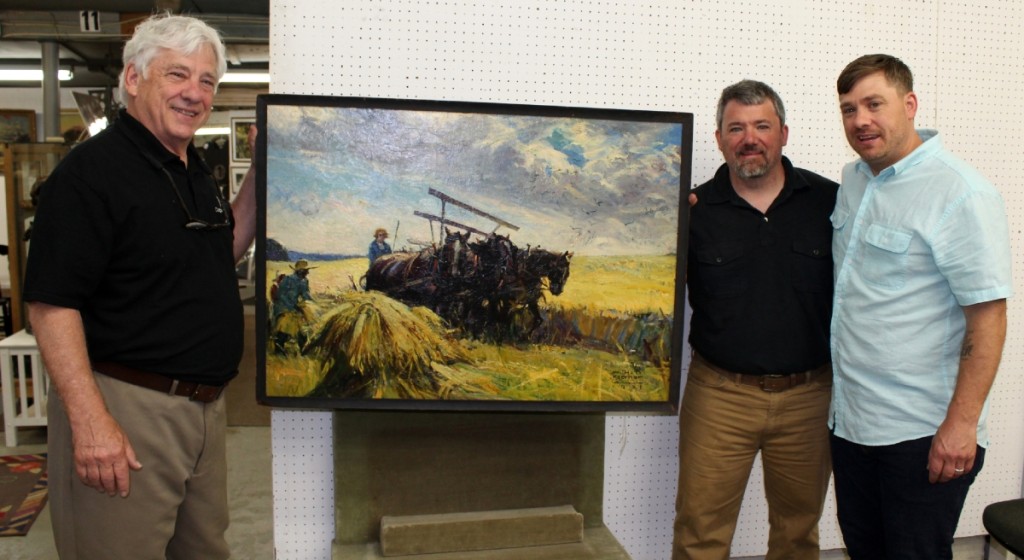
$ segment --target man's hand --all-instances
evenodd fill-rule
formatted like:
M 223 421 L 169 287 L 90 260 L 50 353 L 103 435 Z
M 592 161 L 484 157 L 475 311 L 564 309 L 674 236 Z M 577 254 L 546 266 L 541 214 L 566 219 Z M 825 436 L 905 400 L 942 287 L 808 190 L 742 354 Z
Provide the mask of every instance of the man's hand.
M 104 412 L 96 417 L 86 426 L 72 427 L 72 437 L 76 472 L 82 482 L 88 486 L 111 496 L 118 494 L 122 497 L 128 497 L 130 490 L 130 470 L 139 471 L 142 467 L 128 438 L 114 418 L 108 413 Z
M 126 435 L 110 413 L 95 380 L 90 364 L 81 314 L 78 310 L 29 301 L 28 313 L 41 354 L 56 394 L 50 398 L 59 398 L 66 413 L 70 427 L 76 473 L 84 484 L 111 495 L 119 494 L 125 498 L 130 490 L 130 470 L 138 470 L 142 468 Z
M 980 416 L 997 372 L 1006 335 L 1006 299 L 1000 299 L 962 307 L 966 321 L 956 385 L 945 417 L 933 439 L 929 454 L 928 465 L 930 483 L 945 482 L 972 471 L 977 449 L 977 429 Z
M 977 446 L 976 432 L 977 426 L 961 422 L 951 422 L 948 418 L 940 427 L 933 439 L 928 459 L 929 482 L 933 483 L 949 481 L 972 471 L 976 454 Z
M 692 208 L 693 207 L 697 204 L 698 200 L 697 196 L 696 194 L 691 192 L 688 197 L 689 206 Z

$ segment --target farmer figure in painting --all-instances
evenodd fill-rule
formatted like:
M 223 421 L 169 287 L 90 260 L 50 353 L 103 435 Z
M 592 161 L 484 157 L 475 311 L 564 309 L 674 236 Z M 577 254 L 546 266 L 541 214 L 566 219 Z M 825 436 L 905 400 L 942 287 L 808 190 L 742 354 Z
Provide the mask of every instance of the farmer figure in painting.
M 371 266 L 376 259 L 384 255 L 392 253 L 391 246 L 385 241 L 388 236 L 387 230 L 383 228 L 376 228 L 374 235 L 374 240 L 369 244 L 368 255 L 369 262 Z
M 310 267 L 306 260 L 300 258 L 292 268 L 294 273 L 284 277 L 277 288 L 273 304 L 274 320 L 273 334 L 275 352 L 284 353 L 286 344 L 290 341 L 294 341 L 299 350 L 304 345 L 305 339 L 303 328 L 311 320 L 309 308 L 304 303 L 312 301 L 307 277 L 310 270 L 317 267 Z

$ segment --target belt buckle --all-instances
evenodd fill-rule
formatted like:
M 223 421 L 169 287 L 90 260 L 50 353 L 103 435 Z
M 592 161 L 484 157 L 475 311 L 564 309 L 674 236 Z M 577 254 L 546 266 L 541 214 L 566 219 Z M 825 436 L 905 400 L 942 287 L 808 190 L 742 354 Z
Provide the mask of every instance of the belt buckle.
M 222 393 L 224 389 L 224 386 L 217 386 L 198 384 L 189 396 L 190 400 L 206 403 L 214 402 Z
M 785 383 L 785 387 L 781 384 L 769 383 L 768 380 L 787 380 L 788 375 L 771 374 L 760 376 L 759 384 L 762 391 L 767 392 L 780 392 L 789 388 L 789 383 Z
M 201 396 L 202 385 L 198 383 L 192 383 L 193 387 L 189 391 L 188 387 L 181 387 L 179 380 L 173 379 L 167 394 L 171 396 L 184 396 L 192 400 L 199 400 Z M 180 386 L 182 390 L 182 394 L 178 392 Z
M 198 383 L 196 383 L 192 390 L 191 390 L 188 395 L 189 400 L 195 401 L 206 402 L 210 400 L 207 394 L 206 396 L 204 389 L 210 388 Z

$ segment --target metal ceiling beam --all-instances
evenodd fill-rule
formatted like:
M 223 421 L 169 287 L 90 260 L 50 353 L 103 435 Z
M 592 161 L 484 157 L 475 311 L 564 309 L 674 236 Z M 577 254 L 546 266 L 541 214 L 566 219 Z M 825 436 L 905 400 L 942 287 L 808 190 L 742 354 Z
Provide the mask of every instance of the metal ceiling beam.
M 85 3 L 80 0 L 4 0 L 4 4 L 7 9 L 18 10 L 49 11 L 70 11 L 85 9 L 107 12 L 153 12 L 168 9 L 175 13 L 179 12 L 199 14 L 206 13 L 216 13 L 269 15 L 269 0 L 89 0 Z
M 67 9 L 51 11 L 29 10 L 0 10 L 0 61 L 6 66 L 40 65 L 40 43 L 57 43 L 63 51 L 61 67 L 72 67 L 74 75 L 71 81 L 62 83 L 60 87 L 73 88 L 111 87 L 116 85 L 121 68 L 121 52 L 135 25 L 150 16 L 147 12 L 102 11 L 98 14 L 98 30 L 91 32 L 82 31 L 81 12 Z M 220 31 L 225 43 L 230 68 L 234 70 L 266 70 L 269 65 L 269 16 L 233 13 L 194 14 Z M 118 0 L 115 4 L 122 10 L 127 8 L 140 9 L 140 1 Z M 224 0 L 202 0 L 210 8 L 225 6 Z M 232 10 L 248 9 L 246 2 L 236 2 Z M 25 87 L 26 84 L 4 82 L 0 87 Z M 196 7 L 196 0 L 182 0 L 182 4 Z M 52 0 L 38 0 L 41 5 L 53 4 Z
M 0 14 L 0 39 L 13 40 L 36 40 L 98 42 L 126 41 L 129 37 L 122 30 L 122 25 L 135 23 L 146 18 L 150 14 L 128 14 L 112 12 L 100 12 L 99 17 L 100 28 L 98 32 L 81 32 L 80 12 L 59 11 L 47 12 L 2 10 Z M 269 44 L 269 16 L 233 14 L 193 14 L 219 30 L 226 43 Z

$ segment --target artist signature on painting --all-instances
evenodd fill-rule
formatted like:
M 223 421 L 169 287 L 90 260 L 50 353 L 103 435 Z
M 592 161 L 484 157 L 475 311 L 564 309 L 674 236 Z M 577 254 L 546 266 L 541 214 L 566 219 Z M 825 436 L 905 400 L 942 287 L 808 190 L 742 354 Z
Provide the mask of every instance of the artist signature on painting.
M 640 388 L 643 384 L 643 378 L 644 364 L 640 361 L 629 361 L 625 368 L 613 370 L 610 373 L 613 379 L 621 386 L 631 388 Z

